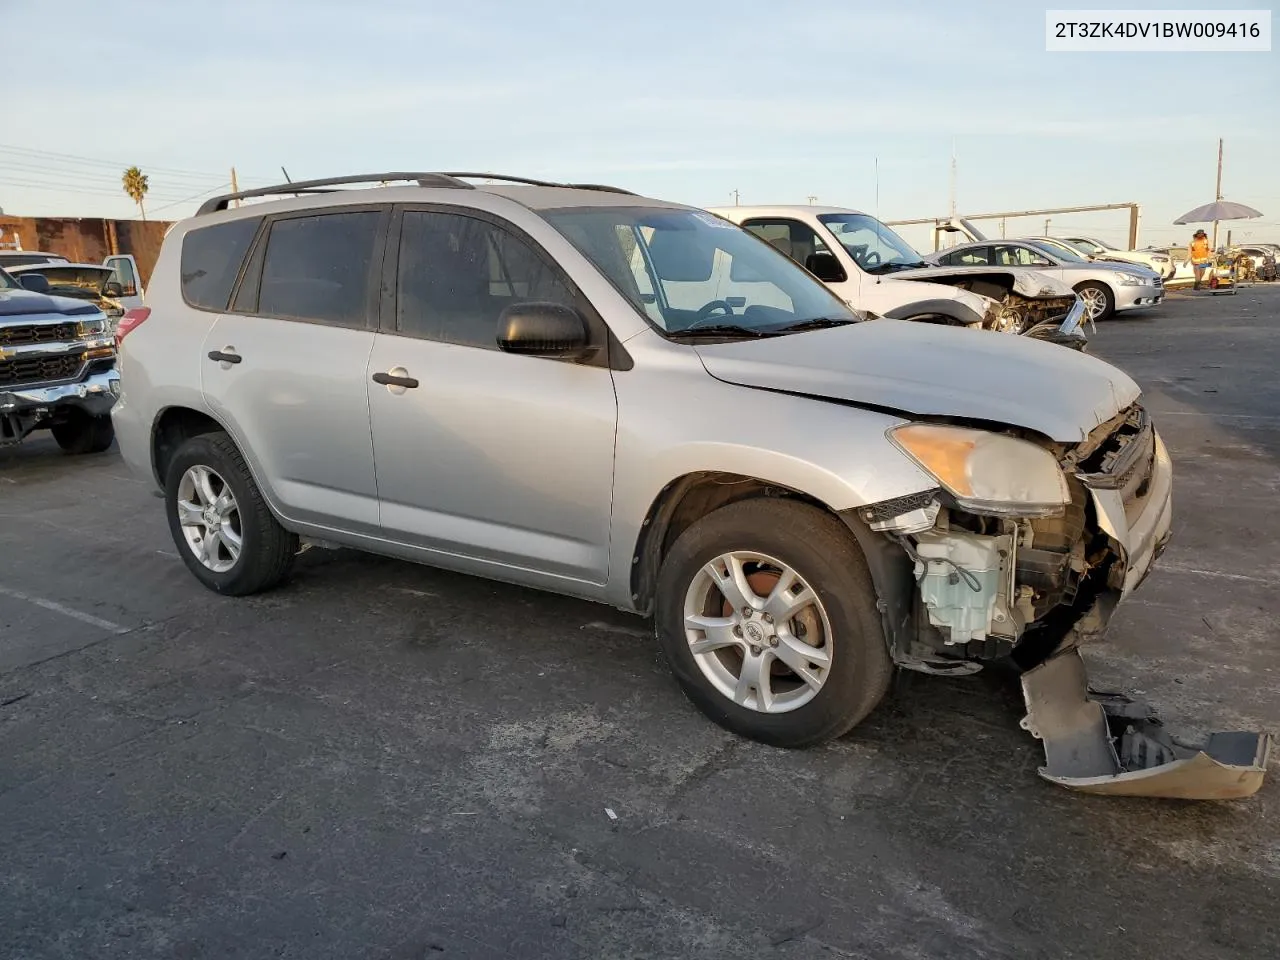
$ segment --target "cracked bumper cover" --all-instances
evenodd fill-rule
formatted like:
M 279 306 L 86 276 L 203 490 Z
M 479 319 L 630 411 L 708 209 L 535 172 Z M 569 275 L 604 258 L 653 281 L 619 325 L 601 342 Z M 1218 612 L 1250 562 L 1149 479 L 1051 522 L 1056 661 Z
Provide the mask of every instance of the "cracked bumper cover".
M 1039 771 L 1042 778 L 1073 790 L 1095 794 L 1204 800 L 1244 798 L 1258 792 L 1264 777 L 1272 743 L 1270 734 L 1250 732 L 1213 733 L 1200 745 L 1181 744 L 1168 735 L 1149 706 L 1117 694 L 1102 694 L 1089 690 L 1084 662 L 1077 647 L 1069 647 L 1023 675 L 1022 686 L 1028 713 L 1020 725 L 1043 743 L 1047 762 Z

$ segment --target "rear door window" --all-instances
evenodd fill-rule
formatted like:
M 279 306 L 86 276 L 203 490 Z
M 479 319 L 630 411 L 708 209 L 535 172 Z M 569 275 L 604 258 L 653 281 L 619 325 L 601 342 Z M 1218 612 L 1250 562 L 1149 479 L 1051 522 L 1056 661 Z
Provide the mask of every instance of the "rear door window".
M 231 292 L 245 256 L 261 222 L 261 217 L 251 217 L 218 224 L 189 231 L 182 240 L 180 276 L 183 299 L 188 305 L 200 309 L 218 312 L 226 311 Z
M 272 222 L 263 261 L 256 314 L 265 316 L 343 326 L 366 326 L 370 309 L 371 270 L 382 212 L 365 210 L 283 219 Z
M 984 266 L 991 265 L 991 248 L 986 246 L 966 248 L 951 255 L 950 264 L 963 266 L 980 265 Z

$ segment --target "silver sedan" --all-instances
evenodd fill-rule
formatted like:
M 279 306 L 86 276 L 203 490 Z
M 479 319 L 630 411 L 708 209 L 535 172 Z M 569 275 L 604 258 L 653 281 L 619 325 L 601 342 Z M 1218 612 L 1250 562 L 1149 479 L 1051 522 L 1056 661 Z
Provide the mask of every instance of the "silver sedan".
M 1107 319 L 1116 313 L 1152 307 L 1162 302 L 1164 295 L 1163 279 L 1153 271 L 1141 265 L 1090 261 L 1054 244 L 1036 240 L 1003 240 L 968 243 L 933 253 L 924 259 L 934 264 L 950 266 L 1021 266 L 1040 270 L 1070 285 L 1085 303 L 1088 318 L 1092 321 Z

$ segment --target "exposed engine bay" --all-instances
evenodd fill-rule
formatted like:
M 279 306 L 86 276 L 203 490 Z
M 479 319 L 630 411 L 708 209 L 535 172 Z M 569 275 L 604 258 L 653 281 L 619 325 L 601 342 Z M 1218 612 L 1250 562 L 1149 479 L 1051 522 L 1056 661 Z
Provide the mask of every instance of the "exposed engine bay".
M 1215 734 L 1203 748 L 1181 745 L 1165 735 L 1151 709 L 1117 694 L 1095 695 L 1088 688 L 1078 646 L 1100 639 L 1118 602 L 1140 584 L 1169 539 L 1169 458 L 1145 410 L 1136 404 L 1098 427 L 1082 443 L 1051 445 L 1067 481 L 1071 499 L 1056 516 L 1022 517 L 983 515 L 958 508 L 942 489 L 863 509 L 861 516 L 871 529 L 891 537 L 908 556 L 915 588 L 907 627 L 894 637 L 894 659 L 903 668 L 937 674 L 971 674 L 994 660 L 1009 659 L 1023 672 L 1028 712 L 1023 727 L 1044 741 L 1048 763 L 1040 774 L 1055 782 L 1093 792 L 1212 798 L 1249 795 L 1260 786 L 1271 742 L 1263 733 Z

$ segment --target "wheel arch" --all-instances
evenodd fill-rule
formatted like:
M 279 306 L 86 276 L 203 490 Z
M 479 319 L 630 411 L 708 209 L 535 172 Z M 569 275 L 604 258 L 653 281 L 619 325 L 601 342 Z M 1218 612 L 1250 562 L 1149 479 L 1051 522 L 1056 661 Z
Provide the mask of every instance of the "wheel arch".
M 708 470 L 684 474 L 668 483 L 655 497 L 643 521 L 632 553 L 630 576 L 631 598 L 634 609 L 644 617 L 653 614 L 657 582 L 663 559 L 678 537 L 700 518 L 721 507 L 744 500 L 775 498 L 805 503 L 838 519 L 848 530 L 866 559 L 877 598 L 887 648 L 892 652 L 908 637 L 912 624 L 914 585 L 911 561 L 903 549 L 887 537 L 871 530 L 854 509 L 836 510 L 816 496 L 790 486 L 747 475 Z
M 163 489 L 169 462 L 182 443 L 195 436 L 215 432 L 228 432 L 226 426 L 207 412 L 180 405 L 170 405 L 159 411 L 154 418 L 150 430 L 149 447 L 152 472 L 158 485 Z
M 954 300 L 936 298 L 904 304 L 882 314 L 886 319 L 921 320 L 931 317 L 936 317 L 965 326 L 982 325 L 985 318 L 967 305 Z

